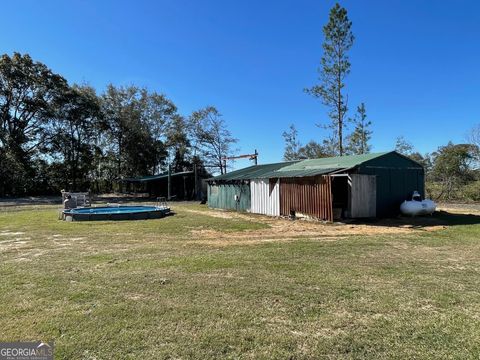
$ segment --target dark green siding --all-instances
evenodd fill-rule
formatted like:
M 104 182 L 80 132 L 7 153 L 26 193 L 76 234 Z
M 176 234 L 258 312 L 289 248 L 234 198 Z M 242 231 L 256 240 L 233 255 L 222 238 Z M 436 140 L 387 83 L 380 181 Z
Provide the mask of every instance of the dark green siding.
M 422 167 L 415 162 L 396 153 L 390 153 L 379 158 L 371 160 L 357 168 L 355 172 L 361 174 L 376 175 L 377 181 L 377 217 L 384 217 L 399 215 L 399 209 L 400 205 L 404 200 L 409 199 L 415 189 L 423 196 L 425 195 L 424 176 L 424 171 Z
M 242 211 L 250 211 L 251 202 L 250 193 L 250 184 L 227 183 L 225 184 L 208 184 L 208 207 L 213 208 Z M 239 202 L 235 201 L 235 195 L 239 195 Z

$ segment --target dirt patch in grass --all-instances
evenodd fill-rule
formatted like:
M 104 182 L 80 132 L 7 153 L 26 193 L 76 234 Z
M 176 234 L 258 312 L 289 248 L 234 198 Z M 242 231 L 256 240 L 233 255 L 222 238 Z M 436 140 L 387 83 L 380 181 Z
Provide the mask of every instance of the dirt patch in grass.
M 16 232 L 4 231 L 0 231 L 0 236 L 11 236 L 22 235 L 25 233 L 23 232 Z
M 254 245 L 277 242 L 290 242 L 295 241 L 299 239 L 298 237 L 280 237 L 276 236 L 274 237 L 253 237 L 237 238 L 239 237 L 231 238 L 233 237 L 227 238 L 223 237 L 219 238 L 204 238 L 191 241 L 196 243 L 198 242 L 207 245 L 218 247 L 245 245 Z M 342 240 L 348 237 L 332 236 L 326 237 L 309 238 L 309 240 L 321 241 L 326 242 Z
M 0 240 L 0 252 L 6 251 L 9 250 L 18 250 L 27 247 L 29 243 L 30 237 L 23 237 L 21 238 L 17 238 L 5 240 Z
M 440 204 L 437 209 L 438 210 L 444 211 L 449 213 L 460 214 L 465 214 L 480 215 L 480 204 Z
M 328 241 L 337 240 L 348 236 L 365 235 L 375 235 L 404 234 L 422 231 L 437 231 L 445 228 L 445 226 L 437 224 L 433 220 L 431 225 L 419 227 L 416 223 L 406 223 L 396 219 L 381 220 L 370 224 L 355 224 L 337 223 L 329 224 L 316 221 L 300 220 L 291 220 L 251 214 L 245 214 L 232 212 L 214 211 L 201 211 L 185 209 L 185 211 L 193 213 L 199 213 L 217 218 L 232 219 L 239 219 L 260 222 L 269 226 L 268 229 L 249 230 L 241 232 L 227 233 L 210 229 L 205 229 L 199 228 L 191 230 L 195 242 L 200 241 L 217 245 L 257 244 L 257 243 L 273 241 L 291 241 L 297 238 L 313 238 L 324 241 Z M 203 240 L 210 240 L 209 242 L 201 241 Z

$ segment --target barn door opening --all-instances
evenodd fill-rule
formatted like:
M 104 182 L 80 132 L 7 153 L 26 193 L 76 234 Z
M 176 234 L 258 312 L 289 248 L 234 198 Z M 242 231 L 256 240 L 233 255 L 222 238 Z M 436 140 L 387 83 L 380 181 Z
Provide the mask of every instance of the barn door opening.
M 349 217 L 350 199 L 349 192 L 350 194 L 350 187 L 347 174 L 336 174 L 331 176 L 332 178 L 332 201 L 333 215 L 334 219 L 338 219 L 345 218 Z

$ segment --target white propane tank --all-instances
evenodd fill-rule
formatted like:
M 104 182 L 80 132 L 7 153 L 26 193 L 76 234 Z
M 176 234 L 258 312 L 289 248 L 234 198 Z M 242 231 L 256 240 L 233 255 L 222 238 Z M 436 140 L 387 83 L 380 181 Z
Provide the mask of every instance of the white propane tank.
M 401 204 L 400 209 L 401 213 L 408 216 L 427 215 L 432 215 L 436 208 L 436 203 L 430 199 L 426 199 L 422 200 L 420 194 L 415 190 L 412 196 L 412 200 L 406 200 Z

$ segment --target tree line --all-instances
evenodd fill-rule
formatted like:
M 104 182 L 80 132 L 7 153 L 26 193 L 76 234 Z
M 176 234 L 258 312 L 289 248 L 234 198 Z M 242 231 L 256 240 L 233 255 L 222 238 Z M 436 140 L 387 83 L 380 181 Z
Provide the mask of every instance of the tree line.
M 44 64 L 34 60 L 27 54 L 15 53 L 11 56 L 5 54 L 0 57 L 0 196 L 17 196 L 27 194 L 41 194 L 56 193 L 61 189 L 103 192 L 113 190 L 117 181 L 122 178 L 151 175 L 167 170 L 169 165 L 174 172 L 189 170 L 196 166 L 198 171 L 206 173 L 226 172 L 222 158 L 231 154 L 232 148 L 237 141 L 228 129 L 220 112 L 213 106 L 207 106 L 187 116 L 182 116 L 174 103 L 163 94 L 136 86 L 116 86 L 111 84 L 99 95 L 94 88 L 87 85 L 69 84 L 65 78 L 55 73 Z

